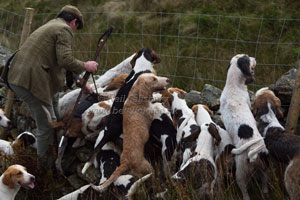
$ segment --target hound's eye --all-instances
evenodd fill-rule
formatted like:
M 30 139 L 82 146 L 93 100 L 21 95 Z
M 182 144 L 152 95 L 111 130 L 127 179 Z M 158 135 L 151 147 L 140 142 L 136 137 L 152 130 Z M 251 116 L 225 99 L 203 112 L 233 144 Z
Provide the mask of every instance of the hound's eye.
M 2 120 L 2 117 L 0 115 L 0 120 Z
M 153 77 L 153 81 L 157 81 L 157 78 Z
M 20 171 L 20 172 L 17 173 L 17 175 L 22 175 L 24 173 Z

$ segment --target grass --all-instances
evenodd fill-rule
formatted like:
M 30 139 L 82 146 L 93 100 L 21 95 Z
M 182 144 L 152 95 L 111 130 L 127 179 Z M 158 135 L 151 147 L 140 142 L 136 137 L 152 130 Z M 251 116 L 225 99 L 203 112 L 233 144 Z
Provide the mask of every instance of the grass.
M 32 26 L 32 30 L 54 17 L 61 7 L 67 3 L 76 5 L 84 12 L 85 28 L 75 35 L 75 49 L 74 53 L 77 58 L 84 60 L 89 60 L 93 58 L 98 38 L 111 24 L 117 28 L 103 49 L 98 60 L 100 64 L 99 75 L 114 66 L 143 47 L 151 47 L 162 57 L 162 63 L 156 66 L 158 74 L 166 76 L 172 80 L 172 86 L 181 88 L 189 91 L 190 89 L 201 90 L 205 83 L 211 83 L 220 88 L 224 87 L 226 69 L 232 56 L 238 53 L 245 53 L 256 57 L 258 73 L 256 73 L 256 89 L 274 83 L 282 74 L 290 69 L 295 68 L 300 54 L 298 32 L 300 21 L 297 10 L 300 10 L 300 3 L 295 1 L 287 3 L 283 0 L 269 1 L 256 0 L 252 1 L 229 1 L 225 3 L 219 0 L 203 1 L 152 1 L 131 0 L 125 1 L 100 1 L 88 0 L 83 2 L 75 0 L 71 1 L 60 0 L 56 2 L 48 1 L 9 1 L 1 2 L 0 6 L 4 9 L 22 14 L 24 7 L 32 7 L 36 9 Z M 5 28 L 6 32 L 0 31 L 0 38 L 3 44 L 12 49 L 18 49 L 17 38 L 21 31 L 22 17 L 1 11 L 0 26 Z M 6 22 L 6 17 L 10 23 Z
M 53 174 L 51 170 L 48 170 L 38 167 L 38 160 L 35 153 L 29 149 L 29 150 L 18 152 L 16 157 L 5 157 L 1 156 L 2 164 L 1 172 L 13 163 L 17 163 L 26 166 L 29 173 L 34 174 L 36 178 L 35 187 L 33 190 L 21 189 L 18 194 L 16 199 L 21 200 L 34 200 L 38 199 L 49 200 L 53 198 L 56 199 L 78 188 L 73 188 L 67 179 L 58 174 Z M 200 193 L 199 189 L 195 188 L 196 183 L 199 182 L 198 176 L 191 175 L 191 179 L 184 183 L 177 182 L 165 175 L 160 164 L 153 163 L 153 165 L 156 170 L 155 175 L 153 176 L 140 186 L 136 193 L 135 198 L 140 200 L 155 199 L 155 194 L 168 190 L 164 199 L 196 200 L 205 199 Z M 277 163 L 271 163 L 270 169 L 264 171 L 267 178 L 269 191 L 269 196 L 265 197 L 262 191 L 259 176 L 254 174 L 252 180 L 250 181 L 248 189 L 251 199 L 264 200 L 281 200 L 288 199 L 287 193 L 285 191 L 282 181 L 282 171 L 275 171 L 276 167 L 281 166 Z M 233 173 L 228 173 L 222 180 L 217 182 L 214 189 L 214 195 L 209 197 L 206 196 L 207 199 L 222 200 L 242 199 L 241 193 L 235 181 Z M 81 199 L 101 199 L 105 200 L 122 199 L 116 190 L 112 189 L 103 194 L 100 194 L 94 191 L 90 190 L 84 193 L 81 197 Z

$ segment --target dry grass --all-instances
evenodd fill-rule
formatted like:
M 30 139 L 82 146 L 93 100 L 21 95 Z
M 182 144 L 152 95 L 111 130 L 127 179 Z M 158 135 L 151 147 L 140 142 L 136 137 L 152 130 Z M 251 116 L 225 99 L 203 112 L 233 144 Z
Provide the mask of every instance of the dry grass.
M 32 149 L 28 149 L 24 150 L 22 146 L 18 149 L 15 149 L 16 154 L 12 156 L 6 156 L 0 155 L 1 164 L 1 168 L 0 172 L 2 173 L 10 166 L 14 164 L 19 164 L 26 167 L 28 172 L 32 174 L 36 177 L 35 184 L 35 188 L 31 190 L 27 189 L 21 188 L 16 197 L 17 200 L 46 200 L 55 199 L 62 196 L 62 192 L 68 191 L 69 192 L 73 190 L 68 181 L 58 174 L 53 174 L 52 170 L 46 169 L 40 166 L 38 158 L 36 152 Z
M 199 177 L 192 176 L 191 180 L 185 183 L 181 183 L 173 180 L 168 177 L 164 176 L 158 165 L 154 166 L 157 170 L 155 175 L 150 179 L 141 185 L 138 191 L 134 197 L 139 200 L 160 199 L 160 198 L 155 197 L 155 194 L 163 192 L 167 189 L 168 191 L 165 195 L 165 199 L 190 200 L 210 199 L 211 200 L 239 200 L 243 198 L 232 174 L 230 174 L 221 181 L 218 182 L 215 187 L 213 196 L 208 196 L 210 195 L 203 196 L 199 190 L 200 189 L 195 188 L 195 183 L 197 183 Z M 288 198 L 281 180 L 276 174 L 273 167 L 271 169 L 265 172 L 267 175 L 269 186 L 270 193 L 268 197 L 264 196 L 258 176 L 254 174 L 252 179 L 249 184 L 249 191 L 251 199 L 260 200 L 284 200 Z M 92 190 L 88 190 L 78 199 L 103 200 L 112 200 L 123 199 L 123 196 L 118 195 L 117 191 L 112 189 L 103 194 L 100 194 Z

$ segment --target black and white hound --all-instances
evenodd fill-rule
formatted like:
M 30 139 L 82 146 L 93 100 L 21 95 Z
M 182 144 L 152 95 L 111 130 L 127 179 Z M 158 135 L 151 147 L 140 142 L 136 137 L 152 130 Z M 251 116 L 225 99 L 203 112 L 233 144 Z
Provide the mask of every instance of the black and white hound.
M 172 177 L 176 179 L 181 179 L 194 180 L 196 188 L 201 188 L 203 195 L 212 195 L 218 172 L 214 159 L 215 150 L 220 143 L 221 139 L 217 127 L 210 117 L 210 110 L 206 106 L 202 105 L 196 105 L 192 108 L 195 115 L 195 119 L 197 123 L 201 128 L 201 132 L 196 141 L 195 149 L 192 153 L 192 156 L 182 165 L 180 170 Z
M 237 149 L 233 149 L 231 153 L 235 154 L 236 170 L 236 180 L 242 192 L 244 200 L 248 200 L 250 199 L 247 188 L 247 185 L 250 173 L 254 167 L 254 164 L 258 157 L 259 153 L 263 152 L 267 153 L 267 149 L 265 145 L 264 141 L 257 128 L 255 119 L 251 111 L 251 105 L 247 85 L 254 81 L 254 69 L 256 65 L 256 59 L 245 54 L 238 54 L 231 59 L 229 68 L 227 74 L 226 83 L 221 95 L 220 102 L 220 110 L 225 127 L 227 131 L 231 136 L 234 144 Z M 263 192 L 267 192 L 265 188 Z
M 100 132 L 96 142 L 98 142 L 94 150 L 93 155 L 89 161 L 85 164 L 84 169 L 91 165 L 96 156 L 101 149 L 107 142 L 116 140 L 122 133 L 122 128 L 123 130 L 122 124 L 123 118 L 122 111 L 124 103 L 128 96 L 130 90 L 135 82 L 141 74 L 146 73 L 153 73 L 153 65 L 160 62 L 160 58 L 156 55 L 155 51 L 149 48 L 143 48 L 137 52 L 130 62 L 132 67 L 132 71 L 131 72 L 126 79 L 125 82 L 119 90 L 115 98 L 111 108 L 110 113 L 108 116 L 106 126 L 105 124 L 104 131 Z
M 145 146 L 145 156 L 149 158 L 152 162 L 161 160 L 166 161 L 171 161 L 172 156 L 176 148 L 177 143 L 176 140 L 176 135 L 177 131 L 173 124 L 170 112 L 161 103 L 157 102 L 151 104 L 150 108 L 153 113 L 153 120 L 151 124 L 149 132 L 150 132 L 150 136 L 148 141 Z
M 177 147 L 174 157 L 178 157 L 182 151 L 182 159 L 181 166 L 183 166 L 188 159 L 189 159 L 191 155 L 197 139 L 200 132 L 200 128 L 196 121 L 195 122 L 195 117 L 193 111 L 188 107 L 184 97 L 186 93 L 185 91 L 177 88 L 168 88 L 163 92 L 162 97 L 162 101 L 164 106 L 170 110 L 173 118 L 173 122 L 177 131 L 176 137 Z M 179 160 L 178 158 L 175 159 Z
M 122 74 L 128 74 L 132 71 L 132 66 L 130 62 L 135 55 L 136 54 L 133 54 L 114 67 L 110 69 L 107 71 L 96 80 L 96 85 L 98 93 L 99 93 L 104 96 L 114 97 L 116 93 L 112 92 L 108 92 L 106 91 L 107 87 L 112 80 Z M 62 116 L 73 107 L 79 94 L 81 89 L 79 88 L 74 90 L 73 90 L 64 95 L 63 97 L 59 98 L 57 107 L 58 115 L 58 119 L 61 119 Z M 81 95 L 81 100 L 85 99 L 88 95 L 83 93 L 82 97 Z M 93 90 L 95 93 L 95 87 L 93 84 Z
M 22 148 L 30 147 L 37 148 L 36 136 L 29 132 L 24 132 L 17 136 L 17 138 L 12 142 L 4 140 L 0 140 L 0 154 L 5 155 L 10 155 L 10 156 L 15 154 L 15 152 L 19 150 L 19 151 L 23 149 Z
M 231 150 L 235 147 L 231 138 L 227 131 L 218 125 L 219 124 L 214 123 L 216 127 L 221 140 L 218 145 L 214 147 L 214 160 L 218 170 L 218 175 L 223 181 L 223 178 L 227 178 L 227 174 L 230 174 L 234 166 L 234 157 L 231 153 Z M 198 124 L 203 124 L 208 122 L 211 123 L 212 121 L 211 117 L 214 113 L 205 105 L 199 104 L 192 106 L 192 109 L 195 115 L 196 120 Z

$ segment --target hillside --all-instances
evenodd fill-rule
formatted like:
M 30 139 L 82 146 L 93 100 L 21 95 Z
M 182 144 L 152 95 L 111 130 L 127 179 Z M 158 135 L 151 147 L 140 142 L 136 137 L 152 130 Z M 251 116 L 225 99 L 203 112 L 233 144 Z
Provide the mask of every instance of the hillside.
M 85 28 L 76 34 L 75 41 L 75 56 L 85 60 L 92 59 L 98 38 L 110 25 L 114 25 L 116 29 L 103 50 L 99 59 L 100 65 L 99 74 L 114 66 L 143 47 L 151 47 L 160 55 L 162 62 L 156 66 L 158 74 L 169 77 L 173 86 L 179 87 L 188 90 L 201 90 L 205 83 L 212 83 L 221 88 L 224 84 L 226 69 L 232 56 L 238 53 L 245 53 L 255 57 L 257 61 L 256 82 L 252 89 L 257 89 L 263 86 L 274 83 L 283 73 L 296 66 L 299 55 L 300 40 L 298 36 L 300 21 L 299 13 L 300 1 L 265 1 L 261 0 L 245 1 L 201 1 L 173 1 L 169 0 L 161 1 L 154 0 L 102 1 L 89 0 L 85 1 L 74 0 L 70 1 L 57 1 L 43 0 L 36 1 L 20 0 L 18 1 L 0 1 L 0 7 L 6 10 L 0 10 L 0 25 L 4 28 L 0 30 L 0 37 L 3 45 L 11 49 L 17 49 L 25 7 L 31 7 L 35 9 L 35 14 L 32 25 L 33 30 L 55 16 L 62 6 L 69 3 L 78 6 L 84 14 Z

